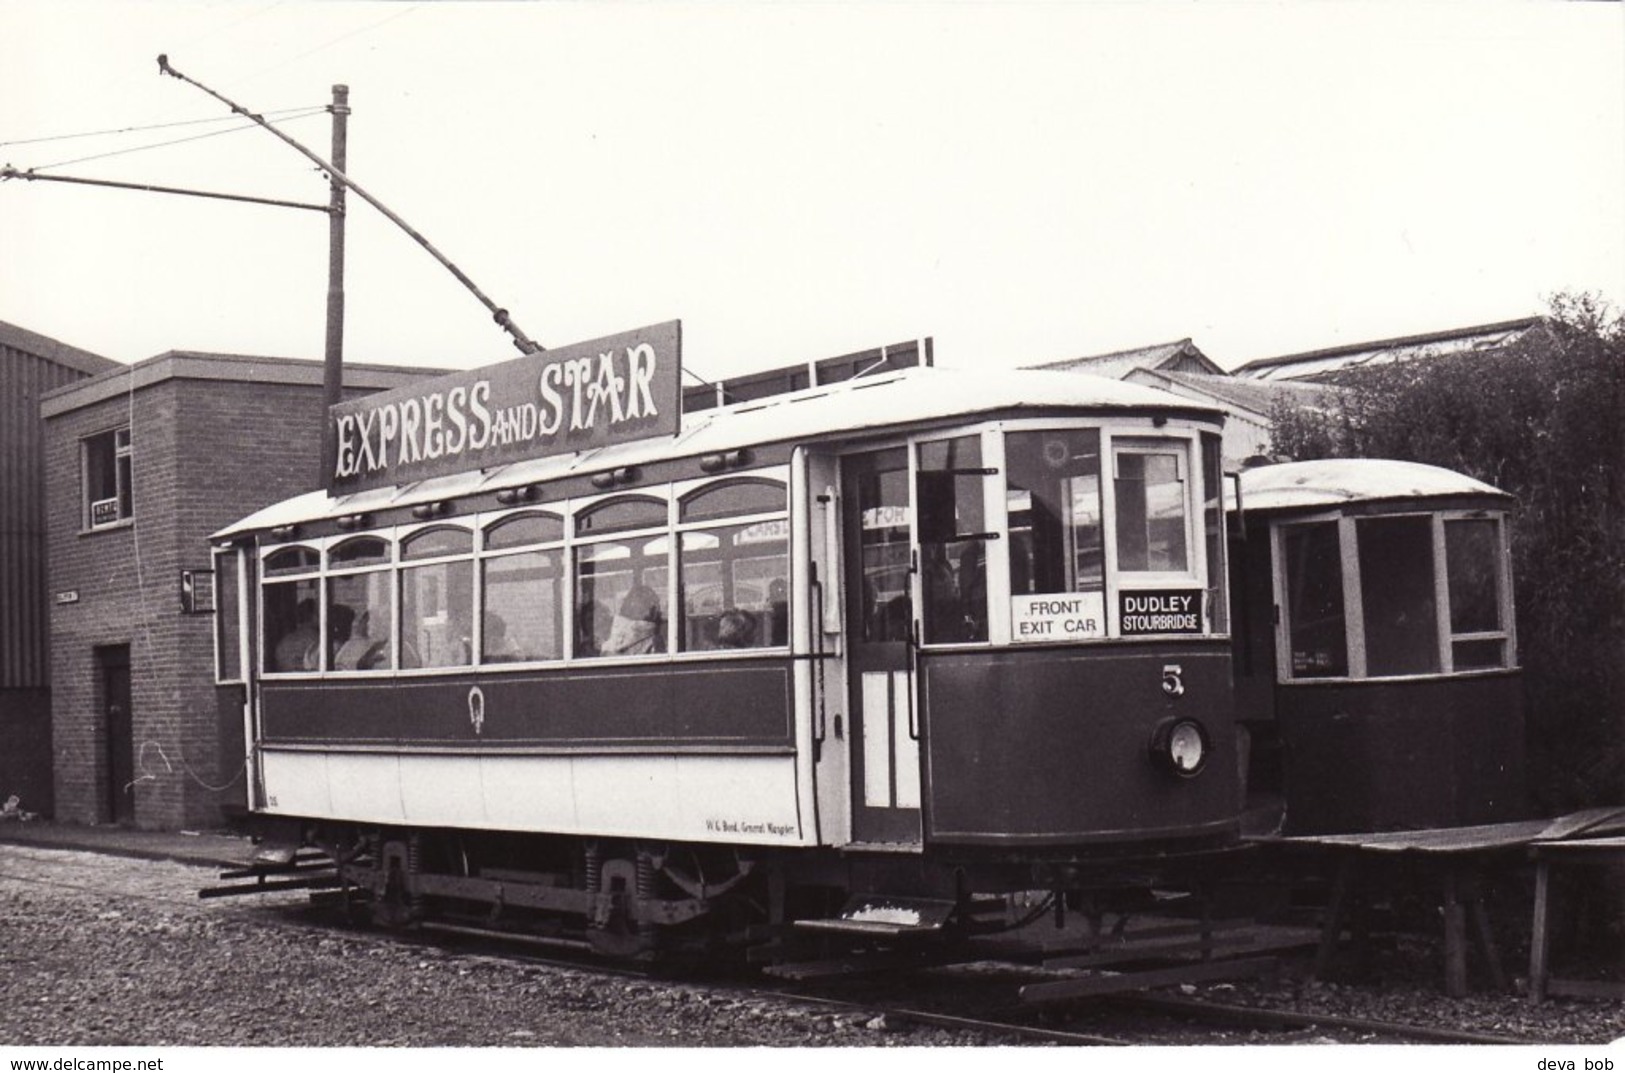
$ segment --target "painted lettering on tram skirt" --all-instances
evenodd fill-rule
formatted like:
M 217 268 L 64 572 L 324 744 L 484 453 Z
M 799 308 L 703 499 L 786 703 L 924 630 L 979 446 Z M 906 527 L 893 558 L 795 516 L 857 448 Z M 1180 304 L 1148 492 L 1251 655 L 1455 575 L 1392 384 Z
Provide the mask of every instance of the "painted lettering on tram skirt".
M 719 819 L 706 819 L 704 823 L 706 832 L 712 834 L 728 834 L 763 835 L 784 838 L 794 836 L 795 826 L 788 824 L 758 821 Z

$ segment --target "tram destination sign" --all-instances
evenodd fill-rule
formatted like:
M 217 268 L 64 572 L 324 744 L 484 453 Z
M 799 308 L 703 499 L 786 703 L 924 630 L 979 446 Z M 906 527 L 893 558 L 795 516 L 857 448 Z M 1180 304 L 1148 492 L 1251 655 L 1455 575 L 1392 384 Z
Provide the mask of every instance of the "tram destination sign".
M 681 322 L 672 321 L 433 379 L 348 401 L 329 409 L 337 446 L 335 469 L 327 483 L 328 492 L 335 495 L 619 443 L 677 434 L 680 417 Z
M 1203 629 L 1203 592 L 1198 589 L 1160 589 L 1156 590 L 1121 590 L 1119 596 L 1119 623 L 1121 636 L 1165 634 L 1201 634 Z

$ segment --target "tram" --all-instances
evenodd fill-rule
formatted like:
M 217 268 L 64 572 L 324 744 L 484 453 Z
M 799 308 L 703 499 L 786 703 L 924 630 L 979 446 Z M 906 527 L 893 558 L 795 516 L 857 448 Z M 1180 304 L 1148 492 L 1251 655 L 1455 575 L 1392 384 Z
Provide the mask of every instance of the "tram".
M 1232 689 L 1219 410 L 1149 388 L 1070 373 L 957 371 L 930 366 L 928 340 L 812 366 L 782 393 L 679 411 L 680 325 L 672 322 L 365 397 L 333 409 L 339 460 L 330 486 L 262 509 L 213 537 L 226 617 L 219 670 L 226 715 L 240 723 L 249 770 L 248 825 L 272 845 L 321 847 L 381 920 L 465 916 L 635 954 L 761 924 L 915 930 L 958 926 L 986 896 L 1039 889 L 1070 897 L 1180 874 L 1236 839 L 1241 776 Z
M 1248 743 L 1250 810 L 1257 816 L 1273 811 L 1282 834 L 1311 835 L 1467 826 L 1527 819 L 1523 691 L 1517 665 L 1509 538 L 1513 496 L 1460 473 L 1416 463 L 1362 459 L 1331 459 L 1245 468 L 1230 498 L 1237 706 L 1241 734 Z

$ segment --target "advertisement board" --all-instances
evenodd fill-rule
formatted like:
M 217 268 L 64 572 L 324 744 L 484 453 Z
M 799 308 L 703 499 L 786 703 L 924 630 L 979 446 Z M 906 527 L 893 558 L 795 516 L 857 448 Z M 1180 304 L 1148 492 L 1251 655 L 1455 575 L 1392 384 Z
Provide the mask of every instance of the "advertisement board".
M 327 491 L 335 495 L 629 441 L 677 434 L 680 416 L 681 323 L 671 321 L 373 394 L 330 408 L 337 448 L 334 472 L 328 475 Z

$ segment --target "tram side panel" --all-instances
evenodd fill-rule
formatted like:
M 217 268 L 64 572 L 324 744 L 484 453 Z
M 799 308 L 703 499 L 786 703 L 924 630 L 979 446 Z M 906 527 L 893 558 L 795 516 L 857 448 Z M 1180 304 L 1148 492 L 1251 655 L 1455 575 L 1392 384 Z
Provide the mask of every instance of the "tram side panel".
M 681 666 L 602 668 L 589 673 L 523 674 L 356 683 L 273 683 L 262 689 L 261 746 L 267 812 L 374 823 L 794 845 L 809 838 L 798 804 L 791 661 L 754 659 Z
M 926 839 L 940 845 L 994 846 L 1101 845 L 1135 840 L 1224 838 L 1234 833 L 1240 795 L 1227 646 L 1187 643 L 931 654 L 922 659 L 925 734 L 928 753 Z M 1195 775 L 1185 776 L 1159 768 L 1151 754 L 1157 725 L 1176 717 L 1197 719 L 1209 734 L 1209 761 Z M 1162 687 L 1169 667 L 1179 666 L 1182 691 L 1173 695 Z
M 1285 778 L 1289 796 L 1287 821 L 1290 834 L 1370 831 L 1508 822 L 1526 818 L 1521 681 L 1514 672 L 1473 677 L 1283 686 L 1277 721 L 1285 751 Z

